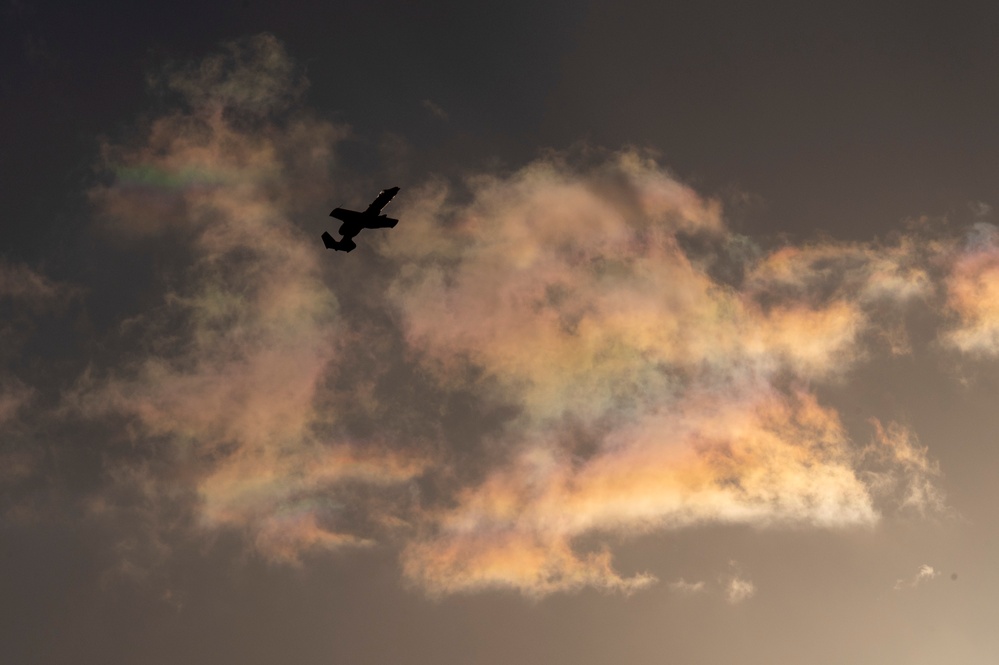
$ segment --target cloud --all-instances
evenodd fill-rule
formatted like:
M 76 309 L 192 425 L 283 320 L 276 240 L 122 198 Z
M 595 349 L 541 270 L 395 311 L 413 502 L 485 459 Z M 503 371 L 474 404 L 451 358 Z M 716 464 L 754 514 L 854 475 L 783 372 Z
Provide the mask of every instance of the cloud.
M 13 420 L 21 409 L 29 402 L 33 395 L 33 390 L 22 382 L 14 377 L 7 377 L 0 385 L 0 426 Z
M 437 593 L 510 586 L 529 594 L 575 589 L 583 583 L 631 592 L 654 581 L 650 574 L 622 577 L 610 567 L 608 554 L 578 553 L 571 544 L 586 535 L 603 534 L 620 538 L 655 530 L 680 528 L 706 522 L 768 526 L 803 524 L 825 527 L 874 524 L 878 517 L 867 488 L 854 473 L 847 441 L 835 416 L 804 395 L 788 400 L 773 393 L 741 403 L 705 396 L 678 404 L 672 412 L 657 414 L 608 434 L 601 450 L 582 461 L 552 440 L 525 446 L 513 465 L 493 472 L 486 481 L 457 495 L 457 506 L 434 516 L 436 527 L 404 551 L 405 574 Z
M 41 315 L 59 311 L 73 298 L 80 294 L 80 288 L 54 280 L 24 264 L 10 262 L 0 257 L 0 426 L 11 423 L 35 395 L 36 389 L 17 375 L 13 368 L 22 348 L 34 329 Z
M 221 52 L 211 55 L 196 63 L 169 66 L 162 76 L 151 77 L 155 83 L 165 83 L 166 87 L 181 94 L 193 111 L 224 109 L 235 116 L 246 114 L 267 117 L 299 103 L 301 94 L 308 86 L 307 80 L 276 38 L 265 33 L 223 44 Z
M 897 591 L 906 588 L 914 588 L 939 576 L 940 572 L 936 570 L 931 566 L 926 564 L 922 564 L 917 572 L 912 578 L 907 579 L 898 579 L 892 588 Z
M 408 221 L 378 247 L 402 267 L 388 295 L 403 314 L 406 339 L 441 382 L 487 392 L 495 399 L 517 405 L 520 414 L 499 437 L 511 454 L 479 483 L 463 487 L 449 507 L 427 512 L 428 524 L 402 554 L 407 578 L 437 594 L 507 586 L 531 595 L 587 585 L 629 592 L 653 582 L 651 574 L 622 575 L 609 565 L 608 549 L 590 550 L 580 544 L 596 538 L 606 544 L 646 532 L 714 522 L 759 526 L 800 525 L 827 528 L 874 525 L 881 517 L 859 454 L 833 409 L 821 405 L 807 385 L 837 379 L 866 356 L 865 334 L 878 328 L 881 311 L 930 296 L 930 279 L 911 241 L 891 245 L 829 245 L 731 254 L 732 241 L 715 202 L 700 197 L 643 154 L 627 150 L 585 167 L 561 155 L 548 156 L 505 178 L 486 176 L 469 179 L 470 201 L 452 206 L 440 185 L 422 190 L 400 214 Z M 908 470 L 913 501 L 933 501 L 930 467 L 920 467 L 918 454 L 895 436 L 881 462 Z M 732 286 L 713 275 L 723 259 L 741 261 L 742 282 Z M 489 378 L 468 384 L 470 366 Z
M 914 435 L 900 423 L 891 423 L 886 427 L 874 418 L 871 422 L 875 429 L 875 441 L 862 452 L 866 462 L 864 474 L 874 493 L 890 498 L 894 503 L 904 509 L 915 511 L 921 515 L 946 513 L 945 495 L 939 484 L 940 471 L 939 464 L 928 456 L 928 447 L 918 446 Z
M 5 374 L 18 358 L 20 350 L 42 319 L 64 313 L 66 306 L 84 292 L 79 287 L 51 279 L 42 272 L 21 263 L 15 263 L 0 257 L 0 386 L 5 383 Z M 8 375 L 6 388 L 1 386 L 0 390 L 9 394 L 23 390 L 11 384 L 17 382 Z
M 421 106 L 429 112 L 433 116 L 441 120 L 446 121 L 449 119 L 448 113 L 439 105 L 428 99 L 423 99 L 421 102 Z
M 887 339 L 892 353 L 912 353 L 902 315 L 911 307 L 937 307 L 942 292 L 952 321 L 947 343 L 974 354 L 991 344 L 987 283 L 992 239 L 965 248 L 912 233 L 872 243 L 823 242 L 768 248 L 729 230 L 719 202 L 695 192 L 644 151 L 550 153 L 513 172 L 476 174 L 457 184 L 434 178 L 406 189 L 397 203 L 398 228 L 366 238 L 364 251 L 332 264 L 314 234 L 295 226 L 299 212 L 328 209 L 329 167 L 349 129 L 320 119 L 301 105 L 307 81 L 276 39 L 264 35 L 227 44 L 221 53 L 152 78 L 169 108 L 101 151 L 105 180 L 89 192 L 103 238 L 137 247 L 160 246 L 153 302 L 141 312 L 123 314 L 114 361 L 92 366 L 65 397 L 64 413 L 102 423 L 128 441 L 128 454 L 106 451 L 104 486 L 87 500 L 88 515 L 152 530 L 142 543 L 121 540 L 127 570 L 143 570 L 137 559 L 163 559 L 173 538 L 236 531 L 249 549 L 274 562 L 299 563 L 310 553 L 388 542 L 398 546 L 405 580 L 432 596 L 504 588 L 533 597 L 590 587 L 629 594 L 657 582 L 654 572 L 618 570 L 614 550 L 645 534 L 714 523 L 759 528 L 872 528 L 893 505 L 927 514 L 943 505 L 938 466 L 903 426 L 875 421 L 875 443 L 858 447 L 834 407 L 820 399 L 822 385 L 843 381 Z M 754 583 L 735 572 L 719 581 L 732 604 L 753 596 Z M 46 286 L 21 274 L 7 281 L 26 293 Z M 672 589 L 696 594 L 704 585 L 680 580 Z
M 626 152 L 591 173 L 578 173 L 556 160 L 543 160 L 504 180 L 484 178 L 474 183 L 476 198 L 442 227 L 442 211 L 431 205 L 406 211 L 409 224 L 388 240 L 387 255 L 407 262 L 392 294 L 405 315 L 408 340 L 443 368 L 464 355 L 522 392 L 522 401 L 537 417 L 561 417 L 563 413 L 589 414 L 629 395 L 648 395 L 654 399 L 674 388 L 680 375 L 691 371 L 726 382 L 737 374 L 750 379 L 786 367 L 806 376 L 820 376 L 850 365 L 854 339 L 864 324 L 862 311 L 843 299 L 816 306 L 794 301 L 764 311 L 755 301 L 714 281 L 702 266 L 693 263 L 677 240 L 680 233 L 720 236 L 724 232 L 718 205 L 700 198 L 643 156 Z
M 104 167 L 114 178 L 90 193 L 107 235 L 120 238 L 152 236 L 181 238 L 178 253 L 158 277 L 169 286 L 158 305 L 128 321 L 127 332 L 142 341 L 125 365 L 85 375 L 69 399 L 75 410 L 92 418 L 128 416 L 133 437 L 144 447 L 172 445 L 172 459 L 196 489 L 198 526 L 208 530 L 225 528 L 243 531 L 256 549 L 269 559 L 294 562 L 306 551 L 368 544 L 369 540 L 345 525 L 344 506 L 359 485 L 385 486 L 407 480 L 420 472 L 420 463 L 371 441 L 353 441 L 335 433 L 337 415 L 318 410 L 330 375 L 335 372 L 347 335 L 336 298 L 323 281 L 323 267 L 315 236 L 302 234 L 292 220 L 303 199 L 318 207 L 317 194 L 325 188 L 330 157 L 347 130 L 314 117 L 296 107 L 305 82 L 277 39 L 264 35 L 225 45 L 224 52 L 192 66 L 177 67 L 157 81 L 184 101 L 181 107 L 153 120 L 139 140 L 104 146 Z M 148 502 L 160 502 L 161 480 L 146 469 L 132 467 L 124 476 Z
M 944 333 L 942 339 L 947 345 L 974 356 L 994 357 L 999 354 L 999 229 L 990 224 L 980 222 L 975 224 L 968 236 L 964 248 L 954 253 L 949 273 L 945 281 L 947 297 L 947 308 L 954 321 L 952 328 Z
M 294 228 L 287 217 L 305 201 L 329 194 L 328 170 L 336 144 L 348 135 L 349 129 L 319 119 L 301 108 L 300 98 L 308 83 L 274 36 L 262 35 L 227 44 L 223 54 L 210 56 L 197 65 L 173 66 L 168 74 L 151 78 L 157 89 L 180 98 L 174 109 L 149 121 L 141 140 L 119 144 L 107 142 L 102 146 L 103 169 L 112 177 L 110 184 L 93 188 L 89 193 L 97 214 L 115 234 L 195 233 L 200 250 L 221 255 L 235 247 L 258 250 L 274 245 L 274 252 L 293 251 L 287 241 Z
M 978 201 L 968 201 L 968 207 L 975 217 L 980 218 L 988 217 L 992 212 L 992 206 L 986 202 Z
M 726 581 L 725 588 L 725 592 L 726 600 L 731 604 L 738 604 L 750 598 L 755 595 L 756 589 L 755 585 L 752 581 L 737 576 L 733 576 Z
M 66 285 L 57 283 L 40 273 L 23 264 L 13 264 L 0 258 L 0 298 L 17 300 L 29 303 L 49 303 L 63 299 L 72 293 L 73 289 Z
M 756 585 L 743 574 L 742 567 L 738 561 L 732 560 L 729 563 L 729 573 L 718 576 L 718 581 L 721 587 L 722 592 L 727 602 L 732 605 L 738 604 L 752 597 L 756 592 Z
M 844 299 L 863 305 L 896 306 L 917 299 L 927 299 L 933 294 L 933 283 L 926 266 L 927 254 L 932 247 L 912 237 L 901 236 L 895 244 L 851 243 L 826 242 L 821 244 L 783 247 L 766 255 L 752 267 L 745 285 L 751 291 L 772 296 L 777 293 L 785 297 L 805 298 L 813 302 L 834 299 Z
M 706 592 L 706 584 L 702 581 L 692 582 L 688 582 L 682 577 L 668 584 L 670 590 L 682 595 L 694 595 Z
M 49 443 L 37 430 L 43 409 L 40 405 L 45 372 L 39 370 L 34 358 L 26 358 L 25 349 L 39 325 L 54 317 L 63 315 L 68 304 L 82 292 L 79 288 L 52 279 L 32 267 L 0 258 L 0 518 L 20 522 L 34 520 L 39 514 L 40 493 L 44 492 L 42 478 L 45 471 L 44 461 Z

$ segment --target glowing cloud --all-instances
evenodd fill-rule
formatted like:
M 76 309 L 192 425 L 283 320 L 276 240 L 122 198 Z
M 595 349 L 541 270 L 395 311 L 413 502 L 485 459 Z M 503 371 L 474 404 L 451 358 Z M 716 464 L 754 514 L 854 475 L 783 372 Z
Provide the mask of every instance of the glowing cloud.
M 629 591 L 654 581 L 648 573 L 624 579 L 609 566 L 609 553 L 577 554 L 571 544 L 586 534 L 600 533 L 624 536 L 665 528 L 674 529 L 707 521 L 764 525 L 804 523 L 827 527 L 874 524 L 878 517 L 866 486 L 855 475 L 848 442 L 835 416 L 804 395 L 789 400 L 772 393 L 742 403 L 706 396 L 683 402 L 668 413 L 656 414 L 611 433 L 601 451 L 581 460 L 551 441 L 528 445 L 510 468 L 494 473 L 482 484 L 458 495 L 457 507 L 437 515 L 437 526 L 404 552 L 406 574 L 436 593 L 511 586 L 529 594 L 572 589 L 584 583 Z
M 519 405 L 522 415 L 505 431 L 512 458 L 480 483 L 460 490 L 453 507 L 428 513 L 429 524 L 403 554 L 406 576 L 436 594 L 508 586 L 533 595 L 591 585 L 630 592 L 653 581 L 648 573 L 624 578 L 610 566 L 607 548 L 592 552 L 574 547 L 588 536 L 616 537 L 707 522 L 834 527 L 875 524 L 879 517 L 870 486 L 857 468 L 861 460 L 833 410 L 820 405 L 805 384 L 838 377 L 866 354 L 861 334 L 874 326 L 873 310 L 929 294 L 929 278 L 906 242 L 894 247 L 831 245 L 806 249 L 784 248 L 743 264 L 744 284 L 733 286 L 719 282 L 710 272 L 731 237 L 721 220 L 719 207 L 677 182 L 651 159 L 630 151 L 609 157 L 596 167 L 578 167 L 555 155 L 504 178 L 470 179 L 471 202 L 449 208 L 440 190 L 429 190 L 404 213 L 408 223 L 384 242 L 382 252 L 403 265 L 389 296 L 403 313 L 407 339 L 442 381 L 464 384 L 468 365 L 482 369 L 496 398 Z
M 588 586 L 629 593 L 656 582 L 655 574 L 616 570 L 612 547 L 641 534 L 713 523 L 769 527 L 870 528 L 890 501 L 927 513 L 943 506 L 936 466 L 904 427 L 876 422 L 876 443 L 856 447 L 834 408 L 819 401 L 817 385 L 842 379 L 872 351 L 872 331 L 891 339 L 891 353 L 910 353 L 899 311 L 920 303 L 933 305 L 939 272 L 945 274 L 949 310 L 958 321 L 948 340 L 963 350 L 990 348 L 989 273 L 994 242 L 964 254 L 911 234 L 891 243 L 819 243 L 766 250 L 727 229 L 719 203 L 697 194 L 641 151 L 548 155 L 511 174 L 470 176 L 459 193 L 440 179 L 406 189 L 398 204 L 399 227 L 370 240 L 380 268 L 378 279 L 366 279 L 364 308 L 338 302 L 328 285 L 323 246 L 291 223 L 296 204 L 325 207 L 327 163 L 346 131 L 300 110 L 304 80 L 274 37 L 262 36 L 232 44 L 197 66 L 175 68 L 158 81 L 181 100 L 181 107 L 149 122 L 140 139 L 102 151 L 110 181 L 90 192 L 104 231 L 122 242 L 169 237 L 183 258 L 164 264 L 162 299 L 121 326 L 135 343 L 127 364 L 87 374 L 67 401 L 87 416 L 125 415 L 129 433 L 151 450 L 167 442 L 173 471 L 192 487 L 195 522 L 205 531 L 237 529 L 255 551 L 276 562 L 298 562 L 305 552 L 391 540 L 399 545 L 405 579 L 432 595 L 502 588 L 536 596 Z M 416 376 L 427 383 L 428 394 L 464 395 L 484 410 L 464 412 L 462 424 L 477 423 L 485 409 L 504 414 L 470 435 L 424 396 L 382 390 L 383 376 Z M 361 441 L 344 422 L 337 390 L 348 392 L 351 405 L 371 413 L 405 412 L 407 427 L 384 427 Z M 111 471 L 153 503 L 166 491 L 153 464 Z M 724 583 L 730 603 L 753 595 L 753 583 L 735 574 Z M 376 369 L 358 370 L 351 353 L 362 346 L 378 348 Z M 104 497 L 92 503 L 93 513 L 110 510 Z
M 994 356 L 999 354 L 999 230 L 990 224 L 978 223 L 968 237 L 965 248 L 956 254 L 949 275 L 946 280 L 948 310 L 957 317 L 957 325 L 945 334 L 944 341 L 962 351 L 977 355 Z
M 184 260 L 168 269 L 172 286 L 157 309 L 128 322 L 146 341 L 149 352 L 134 357 L 131 366 L 103 378 L 89 377 L 77 390 L 78 407 L 88 414 L 119 413 L 132 415 L 146 441 L 164 437 L 177 445 L 181 459 L 194 466 L 201 526 L 244 528 L 261 553 L 275 560 L 295 561 L 304 550 L 368 543 L 365 538 L 338 530 L 340 495 L 352 483 L 390 484 L 412 477 L 420 467 L 371 444 L 364 453 L 326 434 L 336 417 L 316 411 L 317 396 L 336 357 L 343 329 L 335 297 L 322 281 L 319 250 L 291 222 L 288 214 L 297 198 L 310 196 L 326 172 L 333 147 L 345 130 L 300 112 L 283 115 L 306 85 L 279 43 L 268 35 L 228 45 L 225 53 L 165 76 L 166 87 L 182 96 L 187 108 L 155 119 L 140 143 L 106 146 L 104 154 L 115 181 L 90 193 L 109 233 L 120 235 L 178 233 L 189 242 Z

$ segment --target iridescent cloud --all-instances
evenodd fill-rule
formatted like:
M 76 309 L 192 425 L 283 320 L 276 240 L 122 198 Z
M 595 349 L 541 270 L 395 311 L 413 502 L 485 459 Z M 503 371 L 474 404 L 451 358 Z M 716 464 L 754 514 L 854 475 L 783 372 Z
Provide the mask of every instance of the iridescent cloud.
M 304 237 L 289 219 L 295 200 L 312 195 L 324 179 L 335 144 L 346 130 L 301 112 L 285 113 L 305 84 L 275 38 L 262 36 L 226 46 L 226 53 L 208 59 L 198 67 L 181 68 L 165 78 L 168 89 L 183 95 L 186 107 L 152 121 L 142 141 L 105 147 L 106 166 L 115 179 L 90 193 L 107 233 L 118 236 L 180 232 L 188 242 L 182 262 L 165 268 L 171 287 L 156 308 L 131 320 L 127 328 L 144 339 L 147 352 L 133 357 L 129 365 L 81 381 L 74 398 L 78 408 L 91 415 L 118 413 L 131 415 L 144 442 L 166 439 L 177 447 L 179 458 L 194 468 L 200 526 L 242 529 L 266 557 L 295 562 L 304 550 L 364 544 L 368 541 L 338 528 L 345 489 L 353 483 L 384 485 L 406 480 L 419 471 L 419 465 L 376 445 L 361 449 L 330 434 L 335 415 L 316 411 L 317 395 L 337 359 L 344 330 L 336 299 L 324 283 L 315 238 Z
M 274 562 L 297 562 L 305 552 L 389 541 L 399 545 L 406 580 L 433 595 L 506 587 L 533 597 L 587 586 L 632 593 L 657 581 L 653 572 L 617 570 L 612 550 L 631 537 L 707 523 L 826 528 L 872 527 L 889 501 L 926 512 L 943 506 L 936 466 L 903 426 L 876 423 L 874 444 L 857 446 L 832 405 L 822 403 L 817 386 L 842 379 L 872 352 L 871 332 L 890 338 L 892 353 L 910 353 L 899 312 L 914 305 L 933 307 L 944 274 L 955 347 L 975 351 L 988 339 L 989 259 L 911 234 L 889 243 L 818 243 L 767 249 L 727 229 L 720 202 L 700 196 L 640 150 L 580 155 L 550 154 L 510 174 L 469 176 L 459 196 L 441 179 L 406 188 L 396 203 L 400 226 L 365 241 L 379 263 L 379 279 L 364 280 L 367 315 L 333 297 L 326 254 L 315 236 L 298 230 L 290 219 L 297 204 L 324 208 L 329 161 L 347 130 L 318 119 L 300 108 L 304 80 L 274 37 L 262 36 L 234 44 L 197 66 L 176 68 L 159 81 L 184 100 L 181 108 L 150 121 L 139 141 L 106 145 L 102 157 L 110 180 L 90 193 L 104 232 L 118 240 L 170 237 L 183 245 L 181 258 L 163 267 L 164 292 L 153 308 L 122 323 L 138 343 L 126 362 L 85 375 L 66 402 L 89 417 L 124 416 L 133 438 L 148 448 L 166 444 L 197 499 L 191 509 L 201 530 L 237 529 L 250 547 Z M 458 422 L 429 400 L 436 394 L 463 394 L 503 417 L 471 435 L 461 426 L 485 418 L 473 408 Z M 409 420 L 361 440 L 344 422 L 351 407 L 377 414 L 404 412 Z M 166 489 L 152 466 L 111 472 L 155 503 Z M 395 348 L 399 354 L 375 357 L 391 367 L 360 369 L 350 356 L 359 347 Z M 383 390 L 384 376 L 419 376 L 429 396 Z M 733 603 L 752 595 L 753 583 L 733 575 L 726 592 Z M 103 497 L 92 502 L 93 513 L 111 510 Z
M 608 157 L 597 167 L 578 167 L 559 156 L 543 159 L 506 178 L 474 178 L 467 183 L 474 196 L 466 206 L 447 207 L 440 189 L 430 189 L 403 214 L 407 220 L 382 246 L 383 254 L 403 264 L 389 296 L 403 313 L 407 339 L 442 381 L 464 382 L 468 365 L 479 368 L 498 385 L 496 398 L 520 405 L 522 415 L 505 431 L 512 454 L 509 462 L 458 494 L 453 506 L 428 514 L 428 526 L 403 552 L 406 576 L 436 594 L 508 586 L 532 595 L 592 585 L 629 591 L 651 583 L 651 574 L 623 576 L 613 569 L 608 548 L 591 551 L 576 543 L 596 537 L 605 543 L 630 535 L 709 522 L 758 525 L 805 524 L 818 527 L 871 526 L 880 518 L 871 485 L 860 471 L 862 460 L 832 408 L 821 406 L 807 385 L 841 376 L 866 354 L 862 333 L 874 327 L 876 310 L 930 295 L 930 279 L 908 240 L 891 247 L 834 244 L 756 252 L 741 268 L 746 277 L 740 284 L 726 284 L 711 275 L 712 264 L 732 237 L 721 220 L 719 206 L 682 185 L 648 157 L 629 151 Z
M 999 231 L 993 225 L 978 223 L 969 235 L 963 248 L 955 251 L 950 272 L 946 279 L 947 303 L 949 311 L 956 320 L 956 325 L 944 333 L 943 340 L 949 345 L 967 353 L 980 356 L 994 356 L 999 354 Z

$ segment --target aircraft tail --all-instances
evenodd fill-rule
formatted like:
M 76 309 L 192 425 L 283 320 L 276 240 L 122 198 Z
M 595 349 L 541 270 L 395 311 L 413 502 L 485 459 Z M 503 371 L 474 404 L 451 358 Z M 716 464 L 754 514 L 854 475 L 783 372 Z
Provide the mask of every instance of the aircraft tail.
M 343 251 L 348 252 L 356 248 L 356 244 L 351 239 L 347 238 L 338 241 L 331 236 L 329 232 L 325 232 L 321 235 L 324 244 L 327 249 L 333 249 L 336 251 Z

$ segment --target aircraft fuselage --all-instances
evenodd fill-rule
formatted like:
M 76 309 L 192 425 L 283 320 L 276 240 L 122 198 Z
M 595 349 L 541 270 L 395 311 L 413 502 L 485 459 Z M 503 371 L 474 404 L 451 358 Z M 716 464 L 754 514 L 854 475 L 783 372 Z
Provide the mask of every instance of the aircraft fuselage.
M 399 221 L 378 213 L 399 191 L 398 187 L 383 190 L 364 212 L 340 208 L 334 209 L 329 215 L 343 222 L 339 228 L 339 232 L 342 238 L 336 241 L 328 232 L 324 232 L 322 236 L 325 246 L 338 251 L 350 251 L 357 246 L 352 239 L 363 229 L 393 228 Z

